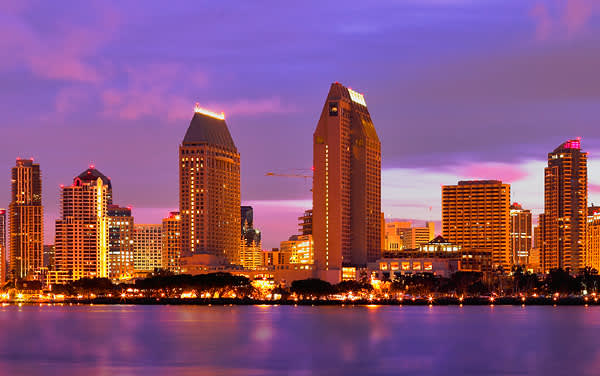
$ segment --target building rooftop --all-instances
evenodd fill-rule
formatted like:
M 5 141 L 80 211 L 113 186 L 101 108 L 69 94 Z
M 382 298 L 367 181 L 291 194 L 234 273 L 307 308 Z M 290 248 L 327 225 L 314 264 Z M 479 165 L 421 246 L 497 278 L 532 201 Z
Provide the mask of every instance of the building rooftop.
M 78 178 L 83 182 L 89 182 L 97 180 L 99 178 L 101 178 L 104 185 L 106 185 L 111 189 L 112 189 L 111 180 L 96 169 L 92 166 L 89 167 L 91 168 L 89 168 L 80 174 L 77 178 Z
M 196 106 L 195 112 L 186 133 L 182 143 L 183 145 L 200 144 L 206 144 L 218 146 L 230 151 L 237 153 L 237 149 L 224 119 L 224 115 L 220 115 L 200 108 Z
M 459 180 L 458 185 L 464 186 L 462 185 L 495 185 L 502 184 L 502 181 L 498 180 L 471 180 L 467 181 L 460 181 Z
M 574 139 L 572 140 L 568 140 L 563 143 L 554 150 L 553 153 L 555 153 L 573 150 L 580 150 L 581 148 L 581 143 L 580 139 Z

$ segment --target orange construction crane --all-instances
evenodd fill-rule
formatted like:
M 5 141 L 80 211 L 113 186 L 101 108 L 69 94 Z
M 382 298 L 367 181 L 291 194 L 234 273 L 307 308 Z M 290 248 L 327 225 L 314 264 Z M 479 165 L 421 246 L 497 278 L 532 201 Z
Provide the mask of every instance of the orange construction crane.
M 267 176 L 280 177 L 297 178 L 304 178 L 306 184 L 308 182 L 308 178 L 314 177 L 310 174 L 302 173 L 282 173 L 272 172 L 268 172 L 264 175 Z

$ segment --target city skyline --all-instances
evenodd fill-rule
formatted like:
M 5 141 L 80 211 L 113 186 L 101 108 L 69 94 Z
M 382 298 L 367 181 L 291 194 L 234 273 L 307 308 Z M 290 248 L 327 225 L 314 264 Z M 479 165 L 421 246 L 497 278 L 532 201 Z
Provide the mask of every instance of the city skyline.
M 24 129 L 29 133 L 27 142 L 12 142 L 0 151 L 6 172 L 16 156 L 35 157 L 44 171 L 45 242 L 52 242 L 58 210 L 59 184 L 69 184 L 72 172 L 93 163 L 112 178 L 119 203 L 132 206 L 138 222 L 159 223 L 166 212 L 178 208 L 174 153 L 194 101 L 215 111 L 224 111 L 242 156 L 242 204 L 254 206 L 257 226 L 263 231 L 263 247 L 274 247 L 289 236 L 298 216 L 310 207 L 310 185 L 298 180 L 263 176 L 267 172 L 311 167 L 312 132 L 326 84 L 338 80 L 365 94 L 382 140 L 382 208 L 387 217 L 438 221 L 440 214 L 440 185 L 471 179 L 499 179 L 512 185 L 513 200 L 532 210 L 535 219 L 543 209 L 543 169 L 548 148 L 581 135 L 589 155 L 589 203 L 600 202 L 598 177 L 600 142 L 596 132 L 593 101 L 598 95 L 598 78 L 593 72 L 600 59 L 595 46 L 598 41 L 597 7 L 581 8 L 578 13 L 555 4 L 509 1 L 486 4 L 458 0 L 372 4 L 355 3 L 343 10 L 326 4 L 322 14 L 306 11 L 311 2 L 290 9 L 273 4 L 269 15 L 257 13 L 250 9 L 222 11 L 218 6 L 204 9 L 182 2 L 161 17 L 163 10 L 148 6 L 134 12 L 124 4 L 76 4 L 59 15 L 56 10 L 26 2 L 1 4 L 2 30 L 21 43 L 3 42 L 0 74 L 8 94 L 0 102 L 6 138 L 19 140 Z M 210 16 L 213 33 L 198 40 L 186 22 L 170 23 L 166 19 L 192 19 L 200 11 Z M 181 40 L 144 28 L 142 20 L 151 16 Z M 291 35 L 295 49 L 269 38 L 272 27 Z M 257 24 L 225 30 L 224 26 L 251 12 Z M 399 32 L 420 38 L 420 43 L 403 42 L 393 38 Z M 155 182 L 156 201 L 141 188 L 149 181 Z M 2 184 L 0 194 L 7 207 L 10 186 Z M 358 55 L 350 49 L 357 40 L 368 53 Z M 338 54 L 352 62 L 341 67 L 336 63 Z M 164 50 L 165 54 L 148 53 L 150 45 Z M 450 85 L 449 77 L 462 83 L 458 89 Z M 39 51 L 44 52 L 44 65 L 39 64 Z M 340 12 L 333 22 L 326 14 Z M 342 46 L 340 50 L 329 48 L 333 42 Z M 291 148 L 284 140 L 294 140 Z

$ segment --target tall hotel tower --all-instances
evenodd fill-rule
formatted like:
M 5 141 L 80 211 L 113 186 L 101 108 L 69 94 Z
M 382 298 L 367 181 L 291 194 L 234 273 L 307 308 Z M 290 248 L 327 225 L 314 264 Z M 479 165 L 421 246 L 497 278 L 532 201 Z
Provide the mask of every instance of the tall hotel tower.
M 548 155 L 548 165 L 545 169 L 545 176 L 544 181 L 545 195 L 541 256 L 542 270 L 546 272 L 556 268 L 568 268 L 575 273 L 588 265 L 586 251 L 587 190 L 587 153 L 581 151 L 580 139 L 566 141 Z
M 506 273 L 510 272 L 513 260 L 511 252 L 510 239 L 510 227 L 511 223 L 510 210 L 510 185 L 496 180 L 477 180 L 473 181 L 461 181 L 456 185 L 442 186 L 442 235 L 449 242 L 461 245 L 466 249 L 473 251 L 488 251 L 492 253 L 492 266 L 495 270 L 501 266 Z
M 17 159 L 16 166 L 12 168 L 12 193 L 9 208 L 10 269 L 8 274 L 13 278 L 37 279 L 36 273 L 43 265 L 43 219 L 41 174 L 39 164 L 34 163 L 32 159 Z
M 240 230 L 240 156 L 226 124 L 224 113 L 219 114 L 203 109 L 196 105 L 194 115 L 179 150 L 181 234 L 181 247 L 182 257 L 200 253 L 208 253 L 226 258 L 229 263 L 239 264 Z
M 61 219 L 56 221 L 55 254 L 56 276 L 53 282 L 62 283 L 83 278 L 109 277 L 108 255 L 109 251 L 109 223 L 107 213 L 108 205 L 112 204 L 112 188 L 110 179 L 91 166 L 90 168 L 75 178 L 71 186 L 62 187 L 61 200 Z
M 339 280 L 343 266 L 361 267 L 378 259 L 381 254 L 381 155 L 380 142 L 372 121 L 363 95 L 336 82 L 332 84 L 313 137 L 313 159 L 314 167 L 313 190 L 313 213 L 312 217 L 315 254 L 315 266 L 321 278 L 332 281 Z
M 4 283 L 7 278 L 6 274 L 7 270 L 6 259 L 7 253 L 6 230 L 6 209 L 0 209 L 0 284 Z

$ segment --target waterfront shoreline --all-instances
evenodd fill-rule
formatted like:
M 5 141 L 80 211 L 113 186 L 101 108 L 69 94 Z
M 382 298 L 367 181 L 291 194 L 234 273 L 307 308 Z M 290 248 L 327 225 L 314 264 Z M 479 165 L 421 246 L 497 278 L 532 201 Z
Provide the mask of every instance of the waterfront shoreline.
M 23 301 L 15 300 L 2 302 L 6 305 L 38 305 L 42 304 L 55 305 L 166 305 L 225 306 L 235 305 L 244 306 L 277 306 L 281 305 L 296 306 L 371 306 L 375 305 L 396 306 L 519 306 L 527 305 L 532 306 L 591 306 L 600 305 L 597 298 L 574 297 L 558 298 L 548 298 L 532 297 L 524 299 L 520 297 L 490 298 L 485 297 L 461 298 L 439 298 L 435 299 L 423 298 L 396 300 L 392 299 L 384 300 L 360 300 L 350 301 L 328 300 L 263 300 L 241 299 L 165 298 L 120 298 L 66 299 L 59 301 Z

